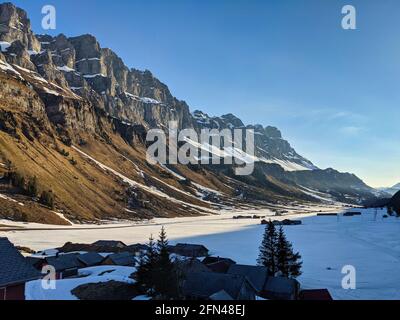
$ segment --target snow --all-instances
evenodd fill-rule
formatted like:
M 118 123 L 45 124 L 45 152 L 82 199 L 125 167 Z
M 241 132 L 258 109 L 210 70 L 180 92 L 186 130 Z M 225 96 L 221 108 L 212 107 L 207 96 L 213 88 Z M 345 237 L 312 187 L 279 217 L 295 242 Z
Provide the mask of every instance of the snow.
M 137 182 L 127 177 L 113 169 L 103 164 L 82 151 L 73 145 L 72 147 L 74 149 L 85 157 L 91 160 L 97 164 L 102 170 L 110 172 L 122 179 L 126 183 L 130 185 L 141 189 L 154 195 L 168 200 L 172 202 L 182 204 L 186 206 L 198 209 L 203 212 L 208 210 L 203 207 L 191 204 L 177 199 L 170 196 L 158 189 L 152 186 L 150 187 Z M 178 190 L 182 193 L 186 193 L 184 191 Z M 170 188 L 174 189 L 171 185 Z M 162 182 L 161 180 L 157 179 L 158 180 Z M 177 190 L 179 189 L 174 188 Z
M 9 201 L 16 203 L 18 203 L 18 205 L 23 206 L 24 206 L 24 204 L 17 201 L 5 195 L 0 193 L 0 199 L 6 200 Z
M 83 75 L 83 77 L 89 79 L 99 77 L 106 77 L 105 75 L 101 74 L 85 74 L 87 75 Z
M 71 292 L 76 288 L 84 284 L 97 283 L 102 283 L 112 281 L 122 282 L 134 285 L 135 281 L 128 277 L 137 270 L 132 267 L 108 266 L 101 266 L 97 267 L 79 269 L 79 274 L 82 278 L 73 278 L 60 280 L 56 280 L 56 289 L 47 289 L 47 290 L 42 287 L 42 280 L 31 281 L 25 284 L 25 294 L 26 300 L 79 300 Z
M 146 104 L 162 104 L 161 102 L 155 99 L 147 97 L 140 97 L 136 95 L 132 94 L 128 92 L 124 92 L 125 95 L 130 98 L 135 100 L 140 101 Z
M 21 74 L 12 67 L 11 65 L 4 61 L 0 59 L 0 70 L 6 71 L 10 71 L 16 75 L 20 78 L 21 78 Z
M 0 51 L 2 52 L 6 52 L 11 45 L 11 43 L 3 41 L 0 41 Z
M 400 219 L 393 217 L 382 219 L 386 211 L 379 210 L 375 220 L 374 211 L 365 209 L 353 209 L 364 213 L 360 216 L 347 217 L 341 216 L 315 216 L 320 212 L 343 212 L 343 208 L 331 205 L 299 206 L 292 205 L 278 208 L 288 210 L 288 215 L 277 218 L 272 210 L 221 210 L 219 215 L 186 218 L 160 219 L 137 224 L 123 225 L 119 228 L 99 226 L 75 226 L 67 228 L 48 226 L 45 238 L 42 231 L 28 230 L 24 231 L 0 232 L 0 236 L 5 236 L 18 245 L 28 246 L 36 250 L 61 246 L 68 241 L 91 243 L 99 239 L 107 239 L 120 240 L 129 243 L 146 242 L 150 234 L 157 235 L 161 226 L 165 226 L 171 244 L 181 242 L 202 244 L 210 249 L 210 254 L 229 257 L 242 264 L 255 264 L 264 228 L 258 219 L 231 219 L 235 215 L 266 215 L 272 219 L 279 220 L 289 218 L 303 220 L 303 225 L 284 227 L 287 237 L 293 244 L 295 250 L 301 252 L 303 263 L 303 275 L 298 277 L 303 289 L 327 288 L 335 299 L 400 299 L 400 275 L 398 268 L 400 261 Z M 345 265 L 353 265 L 356 269 L 356 290 L 346 290 L 341 287 L 341 282 L 344 276 L 341 272 Z M 0 220 L 0 224 L 12 224 L 26 227 L 26 224 Z M 98 275 L 103 269 L 87 269 L 94 275 Z M 114 275 L 123 276 L 123 270 L 117 270 Z M 29 224 L 30 227 L 39 225 Z M 71 283 L 68 288 L 75 285 Z
M 179 180 L 182 181 L 186 181 L 187 179 L 166 166 L 167 165 L 160 164 L 161 167 L 168 172 L 174 176 Z
M 88 277 L 88 276 L 93 277 L 101 276 L 106 274 L 109 275 L 123 277 L 128 278 L 127 281 L 131 280 L 130 277 L 132 274 L 136 272 L 136 268 L 134 267 L 118 266 L 108 266 L 104 265 L 106 266 L 99 266 L 91 267 L 80 269 L 78 271 L 78 275 Z
M 56 96 L 60 96 L 60 95 L 57 91 L 50 89 L 46 87 L 43 87 L 44 91 L 49 94 Z
M 86 61 L 100 61 L 100 58 L 84 58 L 75 62 L 78 63 Z
M 74 69 L 73 69 L 65 65 L 61 67 L 57 67 L 58 70 L 65 72 L 72 72 L 76 70 Z
M 142 296 L 138 296 L 132 299 L 134 301 L 147 301 L 151 300 L 151 297 L 149 297 L 145 295 L 140 295 Z

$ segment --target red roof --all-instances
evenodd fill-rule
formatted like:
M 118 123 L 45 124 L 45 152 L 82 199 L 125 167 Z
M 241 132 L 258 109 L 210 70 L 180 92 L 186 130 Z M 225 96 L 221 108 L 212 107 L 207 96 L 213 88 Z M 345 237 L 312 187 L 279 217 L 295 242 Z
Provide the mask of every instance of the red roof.
M 328 290 L 326 289 L 317 289 L 313 290 L 302 290 L 300 293 L 300 300 L 304 300 L 323 301 L 332 301 L 333 299 Z

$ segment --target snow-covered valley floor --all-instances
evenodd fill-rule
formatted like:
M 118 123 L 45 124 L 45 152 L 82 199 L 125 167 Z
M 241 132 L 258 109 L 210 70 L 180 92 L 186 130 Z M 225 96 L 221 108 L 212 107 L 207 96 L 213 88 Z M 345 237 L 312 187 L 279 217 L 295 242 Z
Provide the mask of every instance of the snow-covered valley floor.
M 302 215 L 291 215 L 279 218 L 302 218 L 303 225 L 285 227 L 286 234 L 293 243 L 295 249 L 301 253 L 303 260 L 303 274 L 299 279 L 303 288 L 328 288 L 335 299 L 400 299 L 400 220 L 393 217 L 383 219 L 384 211 L 379 211 L 375 221 L 373 210 L 354 210 L 363 212 L 363 216 L 343 217 L 328 216 L 322 217 L 314 215 L 318 212 L 339 212 L 343 210 L 331 208 L 314 208 L 314 213 L 310 212 Z M 165 225 L 169 237 L 172 243 L 183 242 L 203 244 L 209 248 L 211 254 L 228 257 L 244 264 L 255 264 L 264 228 L 260 224 L 260 220 L 247 219 L 243 220 L 234 220 L 231 216 L 241 214 L 249 215 L 254 214 L 269 215 L 273 212 L 265 211 L 223 212 L 218 216 L 208 216 L 192 218 L 168 219 L 157 219 L 146 224 L 137 224 L 113 225 L 108 228 L 103 226 L 73 226 L 71 230 L 54 227 L 50 230 L 33 230 L 4 232 L 0 231 L 0 236 L 6 236 L 17 245 L 26 246 L 39 250 L 62 246 L 66 241 L 89 243 L 101 239 L 121 240 L 128 244 L 146 241 L 150 234 L 157 235 L 162 225 Z M 343 276 L 341 272 L 344 265 L 353 265 L 356 269 L 357 290 L 344 290 L 341 286 Z M 29 228 L 43 228 L 43 226 L 29 224 Z M 10 222 L 0 221 L 0 224 L 11 225 Z M 14 227 L 21 224 L 11 223 Z

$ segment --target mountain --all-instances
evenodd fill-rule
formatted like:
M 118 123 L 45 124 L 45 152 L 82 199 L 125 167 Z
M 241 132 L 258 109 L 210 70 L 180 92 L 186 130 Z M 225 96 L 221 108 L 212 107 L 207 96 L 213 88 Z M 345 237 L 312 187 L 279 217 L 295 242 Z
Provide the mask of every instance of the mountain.
M 332 169 L 320 170 L 309 160 L 298 154 L 275 127 L 258 125 L 246 125 L 232 114 L 212 117 L 200 111 L 191 112 L 187 103 L 174 97 L 166 85 L 160 81 L 150 72 L 128 68 L 117 54 L 107 48 L 102 48 L 94 36 L 88 34 L 76 37 L 40 35 L 33 34 L 26 12 L 10 3 L 5 3 L 0 5 L 0 175 L 0 218 L 60 224 L 68 224 L 70 220 L 76 222 L 196 215 L 213 212 L 222 208 L 252 208 L 297 202 L 342 201 L 359 204 L 368 199 L 376 199 L 375 190 L 367 186 L 354 175 L 340 173 Z M 203 129 L 233 129 L 249 128 L 255 130 L 255 171 L 251 176 L 243 177 L 233 175 L 233 165 L 152 165 L 146 161 L 146 135 L 149 129 L 157 128 L 166 131 L 170 121 L 177 121 L 179 129 L 193 128 L 199 132 Z M 36 177 L 38 196 L 45 191 L 51 191 L 56 205 L 51 210 L 23 189 Z M 19 184 L 10 185 L 10 174 L 20 177 Z
M 377 190 L 390 194 L 392 196 L 396 194 L 399 190 L 400 192 L 400 183 L 399 183 L 389 188 L 380 188 Z

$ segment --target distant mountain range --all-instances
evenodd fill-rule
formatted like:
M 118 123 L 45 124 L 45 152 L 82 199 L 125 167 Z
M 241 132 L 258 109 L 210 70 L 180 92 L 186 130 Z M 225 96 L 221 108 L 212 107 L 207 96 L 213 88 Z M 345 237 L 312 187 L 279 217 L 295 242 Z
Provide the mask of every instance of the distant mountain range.
M 359 204 L 377 199 L 386 193 L 370 187 L 353 174 L 339 172 L 333 169 L 321 170 L 309 160 L 298 154 L 277 128 L 263 125 L 246 125 L 232 114 L 215 117 L 198 110 L 191 112 L 187 103 L 174 97 L 166 85 L 153 76 L 152 72 L 128 68 L 117 54 L 107 48 L 102 48 L 94 36 L 88 34 L 76 37 L 41 35 L 33 34 L 26 12 L 10 3 L 3 3 L 0 9 L 0 176 L 8 171 L 6 163 L 11 161 L 15 169 L 27 179 L 31 176 L 37 176 L 39 190 L 52 190 L 55 196 L 55 210 L 49 210 L 5 184 L 0 184 L 0 217 L 30 221 L 66 224 L 60 213 L 72 221 L 84 222 L 97 220 L 126 219 L 196 215 L 223 208 L 258 208 L 263 206 L 293 203 L 341 202 Z M 179 129 L 192 128 L 198 131 L 205 128 L 230 130 L 247 128 L 255 130 L 255 172 L 247 177 L 234 176 L 232 166 L 173 165 L 150 165 L 146 160 L 146 133 L 150 128 L 167 129 L 169 121 L 177 121 Z
M 399 183 L 389 188 L 380 188 L 377 190 L 383 191 L 381 192 L 385 192 L 393 196 L 394 195 L 399 191 L 400 191 L 400 183 Z

